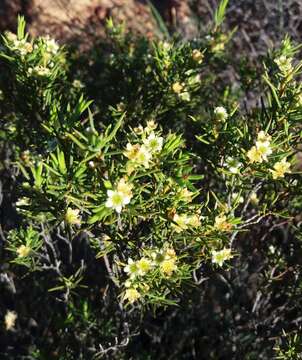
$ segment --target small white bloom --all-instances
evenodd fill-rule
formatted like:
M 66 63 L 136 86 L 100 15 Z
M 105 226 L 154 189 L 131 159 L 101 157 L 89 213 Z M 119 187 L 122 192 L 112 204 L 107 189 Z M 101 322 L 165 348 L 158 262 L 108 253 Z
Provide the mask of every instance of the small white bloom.
M 147 149 L 152 153 L 156 153 L 161 151 L 163 144 L 163 137 L 156 136 L 154 132 L 151 132 L 148 138 L 144 139 L 143 142 Z
M 270 141 L 256 141 L 256 148 L 261 155 L 262 159 L 265 161 L 267 161 L 267 157 L 272 154 L 272 150 L 271 148 Z
M 239 199 L 238 196 L 240 194 L 236 193 L 233 193 L 232 196 L 232 200 L 235 201 L 237 200 L 238 197 L 238 201 L 239 203 L 243 203 L 244 202 L 244 198 L 241 196 L 239 196 Z
M 152 156 L 151 152 L 149 150 L 146 146 L 142 145 L 139 149 L 136 155 L 135 162 L 140 165 L 142 165 L 146 168 L 149 168 L 149 164 L 151 160 Z
M 84 84 L 80 81 L 81 80 L 75 79 L 72 84 L 74 88 L 80 89 L 84 88 Z
M 240 172 L 240 168 L 242 167 L 242 163 L 232 157 L 228 156 L 226 160 L 224 164 L 224 165 L 228 170 L 230 173 L 235 174 L 239 174 Z
M 118 213 L 120 213 L 125 205 L 129 204 L 132 197 L 132 191 L 131 193 L 132 186 L 126 183 L 124 179 L 121 179 L 118 184 L 116 190 L 108 190 L 107 193 L 108 197 L 106 203 L 106 207 L 112 208 Z
M 228 117 L 228 115 L 227 111 L 224 107 L 220 106 L 219 106 L 214 109 L 214 114 L 217 120 L 221 121 L 225 121 Z
M 284 55 L 282 55 L 280 56 L 273 61 L 278 65 L 279 69 L 283 75 L 286 75 L 291 72 L 293 68 L 292 65 L 292 59 L 291 57 L 287 57 Z
M 138 273 L 140 276 L 144 276 L 150 270 L 152 266 L 151 261 L 146 258 L 142 257 L 144 258 L 142 258 L 136 262 L 137 270 L 138 268 Z
M 43 38 L 44 44 L 45 42 L 46 51 L 51 54 L 54 55 L 58 52 L 59 48 L 59 44 L 57 43 L 55 39 L 50 38 L 49 35 L 48 35 Z
M 17 313 L 13 311 L 10 311 L 8 310 L 5 315 L 4 320 L 6 330 L 12 330 L 14 328 L 17 317 Z
M 134 279 L 138 274 L 138 268 L 136 262 L 135 262 L 130 258 L 128 259 L 128 263 L 124 268 L 124 272 L 125 272 L 129 275 L 130 279 Z
M 225 248 L 219 251 L 215 251 L 217 250 L 212 251 L 212 261 L 213 263 L 217 263 L 220 266 L 222 266 L 225 261 L 231 259 L 233 256 L 230 249 Z

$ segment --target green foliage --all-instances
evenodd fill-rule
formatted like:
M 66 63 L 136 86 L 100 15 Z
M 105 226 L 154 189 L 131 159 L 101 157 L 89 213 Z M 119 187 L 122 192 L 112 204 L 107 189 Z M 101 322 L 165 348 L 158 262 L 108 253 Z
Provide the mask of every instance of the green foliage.
M 220 30 L 228 1 L 222 1 L 216 11 L 213 29 L 198 40 L 184 42 L 175 38 L 165 42 L 133 38 L 111 20 L 107 22 L 108 40 L 85 58 L 68 52 L 55 41 L 47 37 L 32 39 L 24 33 L 25 21 L 19 17 L 18 36 L 8 32 L 3 35 L 0 56 L 2 66 L 7 70 L 0 76 L 2 114 L 1 135 L 12 152 L 7 167 L 14 170 L 17 221 L 14 229 L 5 228 L 5 251 L 3 259 L 10 271 L 18 274 L 16 287 L 29 296 L 22 282 L 22 275 L 32 287 L 34 303 L 26 298 L 24 307 L 17 305 L 19 317 L 24 313 L 33 311 L 33 307 L 54 306 L 57 310 L 50 319 L 41 311 L 41 324 L 36 326 L 51 329 L 51 342 L 41 337 L 35 343 L 30 356 L 44 359 L 51 348 L 51 358 L 73 359 L 79 352 L 82 359 L 115 356 L 120 359 L 128 357 L 126 349 L 131 338 L 137 335 L 142 318 L 150 309 L 155 313 L 180 308 L 186 301 L 191 315 L 195 291 L 199 291 L 207 279 L 210 287 L 215 273 L 230 288 L 230 284 L 223 276 L 223 268 L 231 269 L 242 255 L 244 242 L 256 237 L 268 238 L 273 230 L 284 225 L 300 247 L 301 179 L 298 156 L 301 138 L 301 86 L 298 81 L 302 63 L 295 60 L 299 49 L 287 37 L 279 49 L 272 50 L 267 56 L 262 69 L 250 69 L 251 80 L 242 61 L 238 66 L 227 52 L 232 34 L 225 34 Z M 272 291 L 274 281 L 288 272 L 290 261 L 285 253 L 276 254 L 272 244 L 262 276 L 267 282 L 262 291 Z M 230 66 L 245 78 L 234 87 L 223 78 L 223 71 Z M 246 93 L 255 86 L 260 105 L 244 106 Z M 254 338 L 250 334 L 244 341 L 252 348 Z M 219 353 L 212 349 L 208 358 L 219 358 Z M 265 346 L 266 355 L 272 353 L 272 347 Z M 288 346 L 295 349 L 297 339 Z M 291 283 L 286 290 L 294 293 Z M 79 66 L 86 61 L 89 66 Z M 299 273 L 299 264 L 294 270 Z

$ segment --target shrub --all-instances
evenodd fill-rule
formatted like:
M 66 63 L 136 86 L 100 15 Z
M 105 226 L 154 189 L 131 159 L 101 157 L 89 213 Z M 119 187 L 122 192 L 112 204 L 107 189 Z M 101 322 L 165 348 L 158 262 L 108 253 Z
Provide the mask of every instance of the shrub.
M 146 359 L 165 355 L 128 341 L 138 334 L 151 311 L 162 316 L 171 309 L 186 308 L 188 318 L 200 307 L 197 294 L 218 293 L 217 275 L 229 286 L 223 267 L 244 273 L 245 250 L 257 252 L 257 241 L 264 245 L 267 268 L 262 269 L 267 279 L 263 292 L 271 293 L 270 284 L 290 271 L 298 277 L 299 263 L 288 264 L 292 256 L 275 249 L 273 230 L 280 228 L 289 233 L 295 246 L 300 249 L 301 176 L 299 170 L 299 148 L 301 133 L 301 87 L 298 80 L 302 64 L 294 59 L 299 49 L 286 37 L 280 48 L 271 50 L 263 62 L 263 67 L 253 68 L 244 58 L 237 60 L 227 53 L 232 34 L 224 34 L 221 27 L 226 1 L 216 11 L 214 26 L 205 37 L 185 42 L 177 38 L 164 41 L 138 39 L 108 22 L 108 41 L 95 48 L 86 58 L 59 45 L 56 41 L 46 37 L 31 39 L 25 32 L 25 21 L 20 17 L 17 35 L 8 32 L 3 35 L 0 55 L 3 72 L 0 79 L 3 152 L 5 157 L 2 172 L 10 175 L 11 193 L 12 215 L 5 216 L 3 236 L 4 243 L 2 281 L 9 289 L 2 307 L 5 311 L 5 327 L 2 331 L 8 345 L 4 351 L 5 358 L 58 358 L 62 359 L 111 357 Z M 212 345 L 201 353 L 206 359 L 241 353 L 231 344 L 236 335 L 224 349 L 215 349 Z M 285 290 L 299 298 L 301 287 L 297 279 Z M 226 73 L 230 67 L 240 80 L 230 86 Z M 190 352 L 181 343 L 172 354 L 175 358 Z M 272 354 L 273 345 L 263 340 L 261 354 Z M 254 358 L 253 335 L 246 340 L 250 358 Z M 258 102 L 245 102 L 251 90 Z M 252 312 L 256 311 L 261 295 L 257 294 Z M 185 330 L 184 340 L 191 335 Z M 281 327 L 274 329 L 281 336 Z

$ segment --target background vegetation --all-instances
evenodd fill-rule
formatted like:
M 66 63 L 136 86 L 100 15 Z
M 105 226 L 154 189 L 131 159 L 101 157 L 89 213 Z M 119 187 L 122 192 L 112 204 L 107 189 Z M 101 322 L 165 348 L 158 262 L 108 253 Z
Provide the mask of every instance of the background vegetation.
M 300 172 L 301 104 L 299 45 L 288 38 L 270 48 L 262 44 L 256 52 L 242 46 L 232 22 L 234 5 L 224 0 L 213 14 L 212 22 L 200 30 L 194 40 L 166 25 L 155 8 L 151 6 L 159 37 L 148 38 L 125 30 L 122 24 L 107 19 L 105 35 L 97 39 L 84 51 L 79 44 L 63 47 L 49 37 L 27 37 L 24 20 L 20 17 L 17 34 L 3 33 L 1 49 L 1 294 L 2 325 L 0 334 L 1 356 L 5 359 L 196 359 L 301 359 L 301 176 Z M 121 209 L 111 203 L 113 192 L 118 192 Z

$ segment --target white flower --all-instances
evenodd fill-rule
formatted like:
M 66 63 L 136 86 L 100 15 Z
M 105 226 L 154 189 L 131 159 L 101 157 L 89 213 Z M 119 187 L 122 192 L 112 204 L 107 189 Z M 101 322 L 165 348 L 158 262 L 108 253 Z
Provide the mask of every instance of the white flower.
M 4 320 L 6 330 L 12 330 L 14 328 L 17 317 L 17 316 L 16 312 L 12 311 L 7 311 L 5 315 Z
M 212 251 L 212 261 L 213 263 L 217 263 L 220 266 L 222 266 L 225 261 L 231 259 L 233 256 L 230 249 L 225 248 L 219 251 L 215 251 L 217 250 Z
M 238 195 L 240 194 L 235 192 L 233 193 L 232 194 L 232 200 L 234 201 L 238 200 L 238 203 L 242 203 L 244 202 L 244 198 L 241 196 Z
M 125 205 L 129 204 L 132 197 L 132 191 L 131 193 L 132 186 L 126 183 L 124 179 L 121 179 L 118 184 L 116 190 L 108 190 L 107 193 L 108 197 L 106 203 L 106 207 L 112 208 L 118 213 L 120 213 Z
M 146 146 L 142 145 L 139 149 L 136 155 L 135 161 L 138 165 L 142 165 L 146 168 L 149 168 L 149 163 L 152 157 L 152 155 L 149 150 Z
M 289 173 L 291 172 L 290 169 L 291 164 L 289 162 L 288 163 L 286 158 L 284 158 L 280 161 L 275 163 L 274 165 L 274 169 L 273 170 L 269 169 L 272 174 L 273 179 L 276 179 L 280 177 L 283 178 L 285 174 L 285 173 Z
M 84 88 L 84 84 L 80 81 L 81 80 L 75 79 L 72 84 L 74 88 L 75 88 L 79 89 Z
M 227 157 L 226 162 L 224 164 L 225 167 L 227 167 L 228 171 L 233 174 L 239 174 L 240 172 L 240 168 L 242 167 L 242 163 L 232 157 L 228 156 L 230 157 Z
M 270 146 L 270 141 L 256 141 L 256 147 L 258 151 L 261 155 L 262 159 L 265 161 L 267 161 L 267 156 L 271 155 L 272 153 L 271 144 Z
M 33 68 L 28 68 L 28 74 L 31 75 L 33 74 L 42 77 L 49 77 L 51 74 L 51 70 L 48 68 L 41 65 L 38 65 Z
M 214 109 L 214 114 L 217 120 L 221 121 L 225 121 L 228 117 L 228 115 L 227 111 L 224 107 L 220 106 L 219 106 Z
M 57 40 L 51 39 L 48 35 L 43 38 L 44 44 L 45 42 L 46 51 L 51 54 L 54 55 L 58 52 L 59 48 L 59 44 L 55 41 Z
M 163 144 L 163 137 L 160 137 L 156 136 L 154 132 L 151 132 L 148 138 L 144 139 L 143 142 L 147 149 L 152 153 L 156 153 L 161 151 Z
M 249 198 L 251 202 L 253 205 L 257 205 L 259 203 L 259 199 L 256 192 L 254 191 L 250 194 Z
M 18 258 L 21 258 L 26 257 L 30 254 L 31 250 L 32 249 L 28 246 L 26 245 L 22 245 L 20 246 L 16 249 L 17 255 L 18 253 Z
M 68 207 L 66 212 L 65 215 L 65 219 L 66 223 L 70 224 L 71 225 L 79 225 L 81 224 L 81 220 L 79 214 L 80 214 L 80 210 L 78 209 L 73 209 L 69 207 Z
M 128 288 L 125 293 L 123 299 L 124 301 L 127 300 L 132 304 L 136 301 L 141 297 L 140 293 L 134 288 Z
M 130 258 L 128 259 L 128 263 L 124 268 L 124 272 L 125 272 L 129 275 L 130 279 L 134 279 L 138 274 L 138 268 L 136 262 L 135 262 Z
M 138 274 L 141 276 L 143 276 L 151 269 L 152 265 L 150 261 L 146 258 L 142 257 L 138 262 L 137 260 L 136 265 L 138 270 Z
M 282 55 L 280 56 L 273 61 L 278 65 L 278 66 L 280 70 L 283 75 L 286 75 L 292 71 L 292 59 L 291 57 L 287 57 L 284 55 Z

